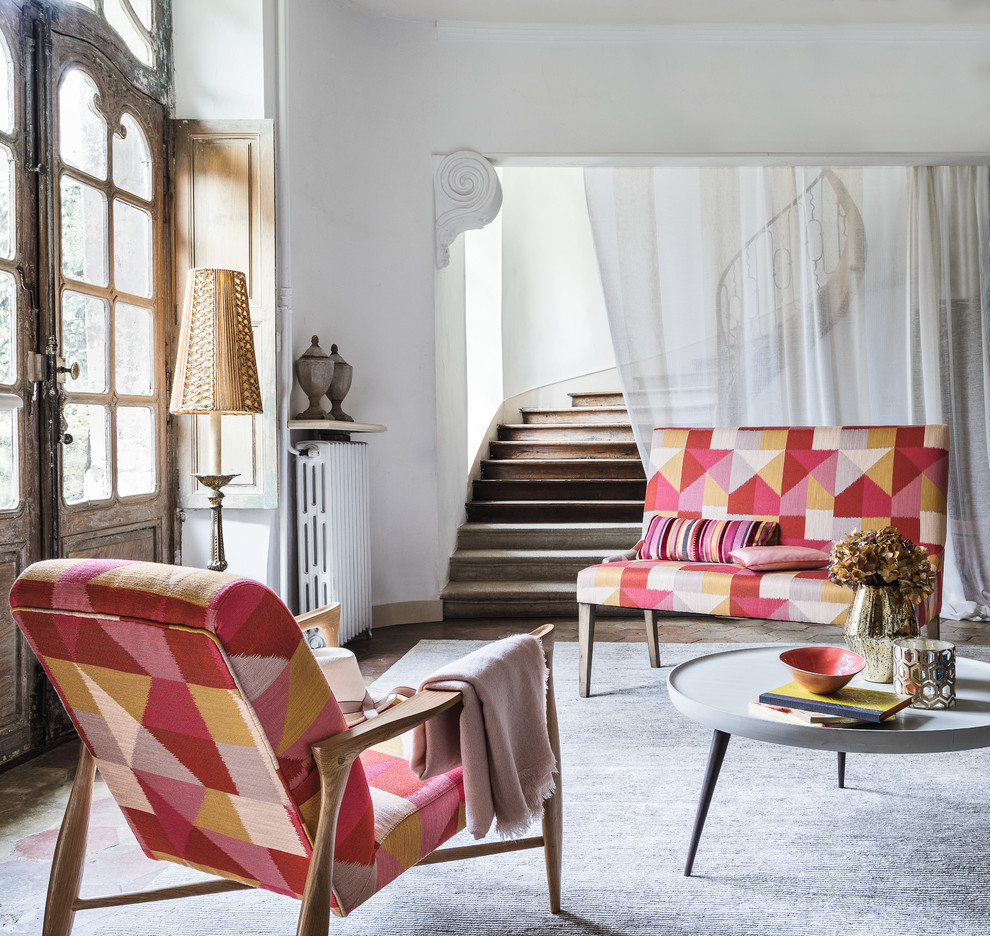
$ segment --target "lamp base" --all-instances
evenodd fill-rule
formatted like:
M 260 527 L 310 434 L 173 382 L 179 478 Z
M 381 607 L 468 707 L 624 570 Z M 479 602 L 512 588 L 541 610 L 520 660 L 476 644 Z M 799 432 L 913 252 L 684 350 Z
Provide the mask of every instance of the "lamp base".
M 224 494 L 220 490 L 239 474 L 216 475 L 210 474 L 195 474 L 194 477 L 201 483 L 213 491 L 209 498 L 212 512 L 211 537 L 211 560 L 207 567 L 212 571 L 225 571 L 227 567 L 224 550 L 221 513 Z

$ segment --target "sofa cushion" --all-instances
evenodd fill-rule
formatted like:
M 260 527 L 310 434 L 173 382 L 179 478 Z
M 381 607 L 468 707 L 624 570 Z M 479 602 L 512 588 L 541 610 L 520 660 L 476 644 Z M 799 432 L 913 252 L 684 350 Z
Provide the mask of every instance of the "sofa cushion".
M 739 565 L 636 560 L 588 567 L 579 573 L 577 581 L 577 602 L 582 603 L 711 615 L 842 625 L 853 596 L 853 591 L 828 581 L 826 569 L 756 573 Z
M 730 551 L 743 547 L 768 545 L 776 540 L 779 530 L 777 524 L 771 521 L 692 519 L 656 516 L 651 519 L 637 557 L 641 559 L 725 563 L 732 562 Z
M 818 569 L 826 567 L 830 561 L 829 552 L 807 547 L 783 545 L 775 546 L 750 546 L 732 550 L 729 556 L 733 562 L 753 571 L 768 571 Z

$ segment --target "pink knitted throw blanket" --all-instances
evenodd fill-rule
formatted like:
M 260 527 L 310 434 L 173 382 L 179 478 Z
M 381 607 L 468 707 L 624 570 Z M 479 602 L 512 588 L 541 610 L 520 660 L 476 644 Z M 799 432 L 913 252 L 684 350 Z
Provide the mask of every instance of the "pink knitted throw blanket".
M 516 635 L 493 642 L 436 671 L 423 682 L 420 689 L 460 690 L 464 701 L 414 729 L 410 767 L 421 780 L 463 765 L 467 828 L 477 838 L 485 837 L 494 819 L 497 833 L 504 838 L 519 837 L 541 813 L 543 801 L 554 792 L 555 759 L 551 749 L 546 724 L 546 669 L 541 643 L 532 635 Z

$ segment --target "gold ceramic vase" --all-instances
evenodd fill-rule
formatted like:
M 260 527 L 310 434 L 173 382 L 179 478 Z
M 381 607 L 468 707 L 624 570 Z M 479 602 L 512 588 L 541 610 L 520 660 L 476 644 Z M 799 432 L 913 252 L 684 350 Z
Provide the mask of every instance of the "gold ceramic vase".
M 849 648 L 864 658 L 866 663 L 863 675 L 866 680 L 879 683 L 891 683 L 893 679 L 893 641 L 900 638 L 915 637 L 919 635 L 919 628 L 914 607 L 904 598 L 896 587 L 862 585 L 856 589 L 844 626 L 844 637 Z

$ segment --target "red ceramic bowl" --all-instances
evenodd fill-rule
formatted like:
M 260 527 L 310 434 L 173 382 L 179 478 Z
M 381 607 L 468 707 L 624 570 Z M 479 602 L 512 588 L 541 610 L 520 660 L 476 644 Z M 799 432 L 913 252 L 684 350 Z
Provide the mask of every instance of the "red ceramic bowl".
M 851 679 L 865 667 L 865 661 L 861 656 L 842 647 L 830 646 L 810 646 L 791 649 L 780 654 L 780 660 L 791 669 L 794 680 L 805 689 L 818 694 L 825 694 L 834 692 L 846 685 Z

